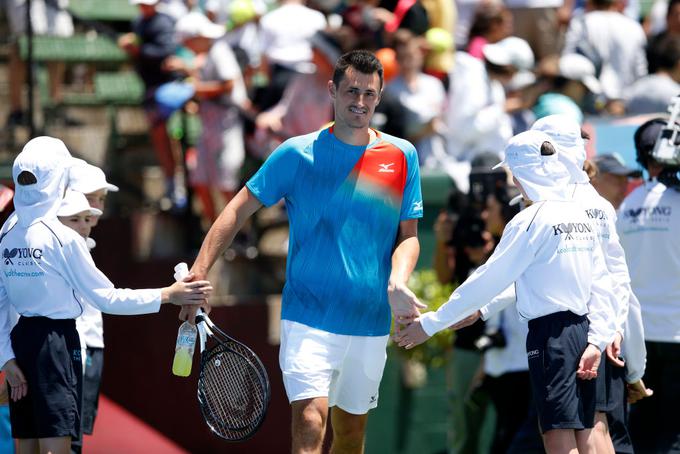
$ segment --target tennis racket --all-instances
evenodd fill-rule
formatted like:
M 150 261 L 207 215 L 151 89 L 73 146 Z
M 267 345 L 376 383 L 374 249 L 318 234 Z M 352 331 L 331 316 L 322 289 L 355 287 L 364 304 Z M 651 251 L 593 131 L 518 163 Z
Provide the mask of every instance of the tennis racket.
M 201 359 L 197 395 L 200 409 L 206 423 L 213 433 L 227 441 L 241 441 L 249 438 L 256 433 L 264 420 L 270 399 L 270 386 L 267 372 L 258 356 L 248 347 L 229 336 L 212 322 L 206 313 L 199 309 L 196 319 L 200 343 Z M 175 277 L 181 277 L 182 271 Z M 208 347 L 209 340 L 212 346 Z

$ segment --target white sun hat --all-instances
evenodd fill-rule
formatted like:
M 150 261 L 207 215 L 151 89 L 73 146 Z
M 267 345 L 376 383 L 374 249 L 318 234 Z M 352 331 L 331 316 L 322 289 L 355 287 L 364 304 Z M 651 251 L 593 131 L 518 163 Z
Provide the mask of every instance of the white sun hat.
M 591 93 L 596 95 L 602 93 L 602 88 L 600 82 L 595 75 L 596 71 L 594 64 L 589 59 L 582 55 L 578 54 L 567 54 L 560 57 L 558 65 L 560 77 L 561 76 L 567 79 L 579 81 L 585 85 Z
M 540 118 L 531 126 L 531 130 L 541 131 L 545 133 L 550 137 L 557 148 L 559 161 L 564 164 L 570 174 L 572 183 L 586 183 L 590 181 L 587 173 L 582 169 L 586 158 L 585 142 L 581 136 L 581 126 L 571 116 L 556 114 Z
M 91 207 L 87 199 L 83 193 L 70 189 L 65 192 L 66 193 L 57 212 L 57 216 L 62 217 L 72 216 L 80 213 L 87 212 L 92 216 L 101 216 L 102 212 L 101 210 Z
M 175 33 L 178 41 L 181 42 L 190 38 L 201 37 L 212 39 L 217 39 L 223 36 L 226 32 L 226 28 L 213 22 L 206 16 L 199 12 L 192 12 L 180 18 L 175 25 Z
M 510 36 L 496 43 L 491 44 L 487 44 L 482 48 L 482 52 L 485 59 L 496 65 L 503 66 L 513 66 L 519 70 L 530 70 L 533 68 L 535 61 L 534 55 L 528 42 L 523 39 L 518 37 Z
M 71 167 L 69 174 L 68 188 L 78 191 L 84 194 L 90 194 L 101 189 L 105 189 L 110 192 L 115 192 L 120 191 L 118 187 L 108 182 L 104 173 L 99 167 L 92 165 L 81 160 L 79 160 L 82 164 Z
M 570 180 L 570 175 L 566 168 L 558 159 L 558 152 L 545 156 L 541 155 L 542 143 L 547 142 L 555 147 L 553 142 L 549 136 L 543 132 L 534 130 L 529 130 L 516 135 L 510 139 L 504 151 L 504 159 L 494 167 L 506 166 L 520 183 L 529 199 L 533 202 L 544 200 L 564 200 L 569 199 L 567 188 Z

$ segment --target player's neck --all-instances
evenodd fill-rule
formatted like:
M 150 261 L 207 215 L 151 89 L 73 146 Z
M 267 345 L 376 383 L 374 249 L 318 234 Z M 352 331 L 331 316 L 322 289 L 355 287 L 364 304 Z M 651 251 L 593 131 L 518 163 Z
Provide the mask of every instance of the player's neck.
M 333 127 L 333 133 L 337 139 L 346 144 L 357 146 L 366 146 L 376 139 L 376 133 L 370 128 L 354 128 L 344 127 L 336 123 Z

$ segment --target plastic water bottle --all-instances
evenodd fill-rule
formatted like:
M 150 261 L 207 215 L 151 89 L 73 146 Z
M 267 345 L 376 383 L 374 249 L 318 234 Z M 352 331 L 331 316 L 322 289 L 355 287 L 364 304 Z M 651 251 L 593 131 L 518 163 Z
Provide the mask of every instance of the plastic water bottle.
M 192 361 L 197 333 L 196 327 L 184 321 L 179 327 L 175 350 L 175 354 L 173 360 L 172 371 L 175 376 L 186 377 L 190 375 L 192 366 Z
M 185 321 L 179 327 L 172 368 L 173 375 L 182 377 L 186 377 L 190 375 L 191 371 L 193 355 L 195 347 L 195 343 L 197 335 L 197 330 L 195 326 Z M 180 263 L 175 268 L 175 279 L 180 282 L 188 273 L 188 268 L 186 263 Z

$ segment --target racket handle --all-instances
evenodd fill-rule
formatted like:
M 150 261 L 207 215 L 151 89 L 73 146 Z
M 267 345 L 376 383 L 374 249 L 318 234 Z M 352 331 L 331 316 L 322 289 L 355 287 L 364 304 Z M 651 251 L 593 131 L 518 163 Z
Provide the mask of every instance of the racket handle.
M 189 270 L 188 266 L 185 262 L 181 262 L 174 266 L 174 277 L 176 281 L 181 281 L 189 274 Z M 203 313 L 202 309 L 198 308 L 196 312 L 196 321 L 197 323 L 202 320 L 202 317 L 199 315 Z M 201 317 L 199 321 L 199 317 Z

